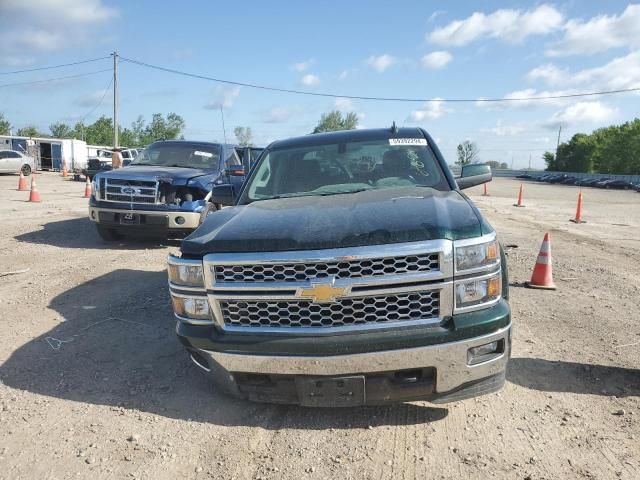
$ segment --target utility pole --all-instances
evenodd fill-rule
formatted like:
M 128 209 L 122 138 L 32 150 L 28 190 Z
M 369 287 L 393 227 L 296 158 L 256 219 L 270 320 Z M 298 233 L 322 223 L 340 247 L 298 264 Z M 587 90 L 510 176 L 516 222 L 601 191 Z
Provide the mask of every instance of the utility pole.
M 529 161 L 528 170 L 531 170 L 531 152 L 529 156 Z
M 511 163 L 511 170 L 513 170 L 514 166 L 514 157 L 512 154 Z
M 116 149 L 119 145 L 118 134 L 119 124 L 118 113 L 119 113 L 118 104 L 118 56 L 117 52 L 113 52 L 113 72 L 114 76 L 113 81 L 113 122 L 114 130 L 113 145 Z
M 557 142 L 557 143 L 556 149 L 555 156 L 557 162 L 557 158 L 559 146 L 560 141 L 561 129 L 562 128 L 560 124 L 559 128 Z

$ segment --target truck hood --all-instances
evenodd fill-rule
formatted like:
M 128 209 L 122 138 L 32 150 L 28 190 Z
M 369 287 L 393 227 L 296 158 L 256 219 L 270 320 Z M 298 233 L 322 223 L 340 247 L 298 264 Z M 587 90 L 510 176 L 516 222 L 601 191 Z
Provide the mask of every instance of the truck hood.
M 248 205 L 225 208 L 208 216 L 207 220 L 193 233 L 182 242 L 182 253 L 186 256 L 197 257 L 216 252 L 251 252 L 322 249 L 408 242 L 436 239 L 448 239 L 452 240 L 480 236 L 484 230 L 491 229 L 468 199 L 457 191 L 442 192 L 426 187 L 402 187 L 328 196 L 313 196 L 257 201 Z
M 177 186 L 186 185 L 191 180 L 197 178 L 197 183 L 201 183 L 206 184 L 209 177 L 213 178 L 218 173 L 209 169 L 201 169 L 173 167 L 145 166 L 141 165 L 133 165 L 99 174 L 104 177 L 123 179 L 141 178 L 156 179 L 170 183 Z

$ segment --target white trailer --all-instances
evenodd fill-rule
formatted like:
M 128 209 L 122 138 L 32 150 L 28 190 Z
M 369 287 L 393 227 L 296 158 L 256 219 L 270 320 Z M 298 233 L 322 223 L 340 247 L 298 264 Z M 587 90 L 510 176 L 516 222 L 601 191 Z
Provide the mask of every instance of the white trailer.
M 62 170 L 63 164 L 65 165 L 68 171 L 78 173 L 84 168 L 86 168 L 88 155 L 86 142 L 74 139 L 65 139 L 0 135 L 0 150 L 16 150 L 27 154 L 35 159 L 37 169 L 44 170 Z

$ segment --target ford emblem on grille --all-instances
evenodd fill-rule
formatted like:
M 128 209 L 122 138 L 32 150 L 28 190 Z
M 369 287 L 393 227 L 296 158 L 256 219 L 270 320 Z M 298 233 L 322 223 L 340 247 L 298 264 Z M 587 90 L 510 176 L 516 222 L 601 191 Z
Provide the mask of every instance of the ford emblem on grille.
M 122 186 L 121 191 L 123 194 L 132 195 L 138 193 L 137 189 L 132 187 L 123 187 Z

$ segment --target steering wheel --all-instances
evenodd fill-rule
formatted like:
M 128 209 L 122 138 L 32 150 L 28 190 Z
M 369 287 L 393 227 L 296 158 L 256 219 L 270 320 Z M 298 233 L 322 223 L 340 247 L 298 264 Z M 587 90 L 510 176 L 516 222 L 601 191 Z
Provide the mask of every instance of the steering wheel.
M 330 158 L 329 161 L 332 165 L 333 164 L 338 167 L 338 169 L 342 171 L 347 177 L 350 181 L 353 177 L 353 176 L 346 168 L 343 164 L 339 162 L 334 158 Z

